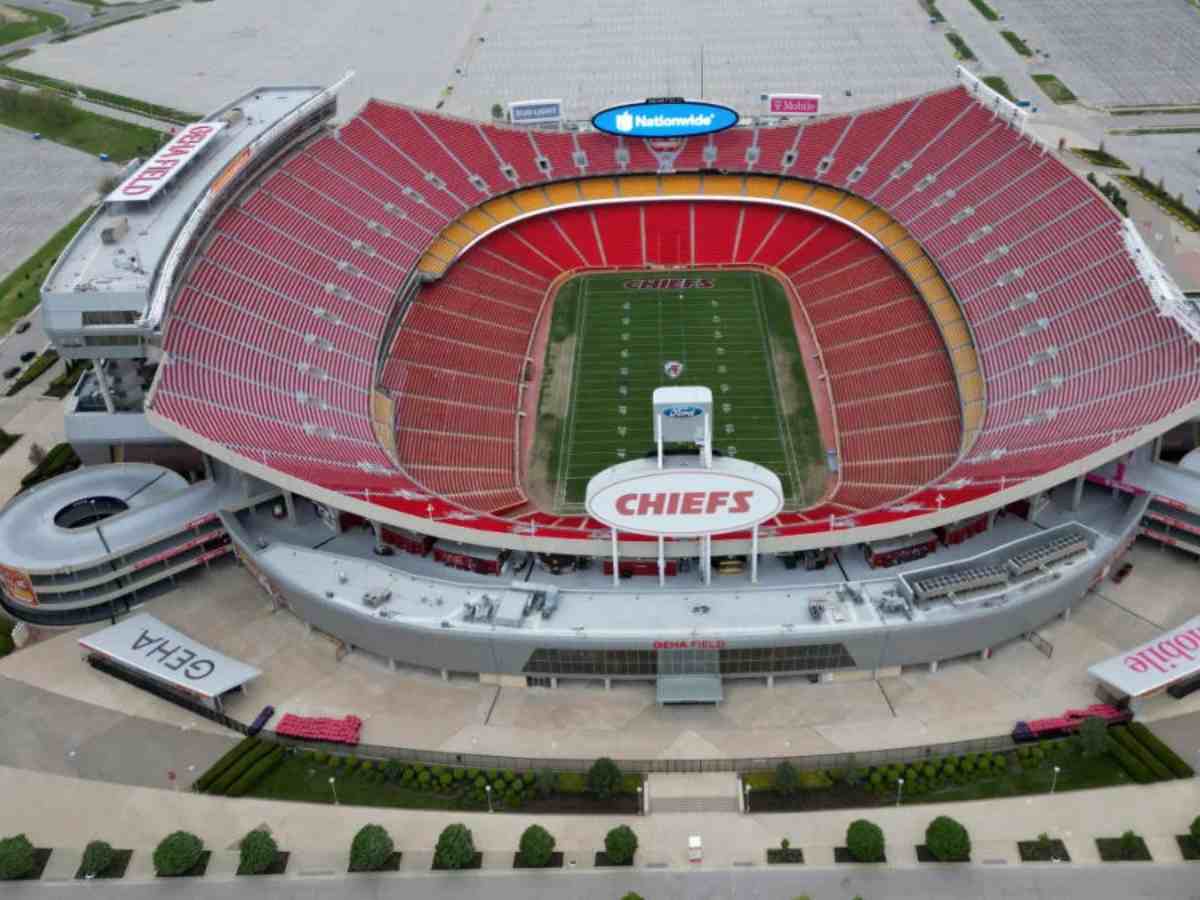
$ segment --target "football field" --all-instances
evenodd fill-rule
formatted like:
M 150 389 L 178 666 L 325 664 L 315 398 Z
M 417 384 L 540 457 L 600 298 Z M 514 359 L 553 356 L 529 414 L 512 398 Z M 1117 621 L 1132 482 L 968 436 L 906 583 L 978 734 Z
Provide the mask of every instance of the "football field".
M 578 511 L 589 479 L 604 468 L 654 451 L 651 398 L 655 387 L 674 384 L 708 386 L 714 396 L 714 451 L 767 466 L 781 477 L 790 509 L 816 500 L 824 481 L 824 454 L 785 291 L 771 276 L 749 271 L 656 272 L 585 274 L 563 284 L 555 301 L 540 408 L 538 442 L 549 444 L 543 457 L 556 511 Z

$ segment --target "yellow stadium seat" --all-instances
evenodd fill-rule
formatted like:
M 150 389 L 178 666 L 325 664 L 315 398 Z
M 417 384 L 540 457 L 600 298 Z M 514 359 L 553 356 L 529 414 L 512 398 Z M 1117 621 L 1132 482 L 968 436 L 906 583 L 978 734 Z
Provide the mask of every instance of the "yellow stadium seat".
M 908 263 L 904 266 L 909 277 L 914 283 L 919 284 L 936 275 L 936 269 L 927 257 L 922 253 Z
M 797 204 L 806 204 L 813 192 L 815 186 L 810 183 L 792 179 L 783 179 L 777 193 L 778 199 Z
M 447 226 L 442 233 L 443 237 L 460 247 L 464 247 L 477 237 L 477 233 L 465 227 L 456 221 Z
M 510 195 L 511 199 L 523 212 L 531 212 L 547 208 L 551 204 L 540 187 L 521 190 Z
M 580 187 L 583 197 L 588 200 L 607 199 L 616 197 L 616 188 L 614 180 L 608 177 L 602 178 L 593 178 L 580 181 Z
M 899 263 L 903 266 L 923 255 L 919 244 L 911 238 L 906 238 L 891 247 L 892 252 Z
M 545 189 L 552 204 L 556 205 L 577 202 L 581 199 L 578 180 L 569 180 L 571 181 L 558 182 L 547 185 Z
M 872 207 L 868 202 L 859 197 L 850 194 L 846 194 L 841 202 L 834 211 L 840 217 L 847 221 L 854 222 Z
M 841 191 L 822 186 L 816 188 L 806 204 L 817 209 L 829 211 L 835 208 L 844 196 Z
M 497 224 L 495 220 L 490 216 L 477 208 L 469 211 L 461 217 L 460 222 L 466 227 L 478 234 L 482 234 L 487 232 Z
M 435 276 L 439 276 L 445 272 L 448 267 L 448 262 L 437 258 L 428 253 L 423 256 L 418 265 L 419 272 Z
M 444 260 L 448 263 L 454 260 L 460 248 L 442 238 L 438 238 L 429 248 L 428 253 L 433 255 L 440 259 Z
M 888 247 L 908 239 L 907 231 L 897 223 L 893 222 L 886 227 L 875 234 L 877 238 L 883 246 Z
M 497 222 L 503 222 L 520 214 L 521 210 L 508 196 L 496 198 L 484 204 L 481 208 Z
M 866 214 L 857 224 L 865 230 L 868 234 L 876 235 L 893 222 L 888 214 L 877 208 L 875 208 Z
M 684 174 L 660 176 L 660 190 L 663 195 L 694 195 L 700 193 L 701 187 L 700 175 Z
M 971 345 L 971 336 L 964 322 L 960 319 L 956 321 L 947 322 L 942 325 L 942 331 L 946 345 L 951 348 L 958 348 Z
M 741 196 L 743 188 L 742 176 L 716 175 L 704 175 L 703 180 L 703 193 L 707 195 L 722 196 Z
M 624 176 L 617 179 L 621 197 L 658 196 L 658 181 L 657 176 Z
M 779 179 L 775 177 L 770 177 L 755 175 L 748 175 L 745 180 L 745 191 L 747 196 L 767 198 L 774 198 L 779 188 Z

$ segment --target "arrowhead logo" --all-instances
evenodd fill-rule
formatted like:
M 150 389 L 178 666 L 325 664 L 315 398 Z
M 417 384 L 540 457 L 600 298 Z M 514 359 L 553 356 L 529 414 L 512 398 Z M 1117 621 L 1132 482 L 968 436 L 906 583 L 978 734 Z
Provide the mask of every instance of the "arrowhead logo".
M 631 112 L 626 110 L 619 113 L 615 116 L 615 126 L 618 131 L 627 133 L 632 131 L 634 127 L 634 118 Z

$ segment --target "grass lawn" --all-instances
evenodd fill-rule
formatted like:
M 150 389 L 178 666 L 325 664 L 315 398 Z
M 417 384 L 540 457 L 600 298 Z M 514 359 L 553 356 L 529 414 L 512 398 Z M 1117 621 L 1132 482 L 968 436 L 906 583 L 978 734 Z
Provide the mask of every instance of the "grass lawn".
M 1032 51 L 1024 41 L 1015 32 L 1008 30 L 1001 31 L 1002 36 L 1016 52 L 1025 57 L 1032 57 Z
M 983 17 L 989 21 L 999 21 L 999 14 L 984 0 L 970 0 L 971 4 L 978 10 Z
M 1011 764 L 1006 774 L 985 778 L 963 785 L 949 785 L 914 798 L 910 802 L 951 802 L 1011 797 L 1033 794 L 1048 793 L 1054 780 L 1053 766 L 1058 765 L 1060 769 L 1055 786 L 1055 791 L 1070 791 L 1135 783 L 1112 757 L 1106 754 L 1092 758 L 1084 757 L 1072 748 L 1063 753 L 1049 757 L 1043 766 L 1027 769 Z M 909 804 L 910 798 L 906 796 L 903 801 Z
M 57 95 L 45 91 L 34 94 L 12 90 L 0 90 L 0 124 L 22 131 L 41 134 L 44 138 L 96 155 L 106 153 L 117 163 L 154 152 L 161 144 L 164 134 L 151 128 L 107 117 L 75 106 Z
M 56 233 L 52 238 L 0 283 L 0 334 L 6 334 L 17 321 L 24 317 L 39 304 L 39 288 L 54 261 L 74 235 L 95 209 L 89 207 Z
M 1004 78 L 1000 76 L 986 76 L 981 79 L 986 85 L 1013 103 L 1016 99 Z
M 1056 75 L 1044 74 L 1033 74 L 1032 78 L 1055 104 L 1066 104 L 1075 103 L 1078 98 Z
M 589 479 L 607 466 L 646 455 L 654 449 L 651 399 L 654 388 L 673 384 L 708 386 L 714 394 L 714 450 L 763 465 L 780 475 L 789 503 L 797 505 L 813 497 L 808 489 L 810 467 L 823 467 L 824 452 L 796 338 L 787 293 L 773 278 L 757 272 L 738 271 L 671 273 L 710 284 L 683 290 L 642 289 L 626 286 L 632 280 L 664 278 L 661 272 L 584 275 L 565 283 L 556 299 L 539 418 L 538 453 L 549 445 L 547 476 L 556 483 L 555 503 L 563 512 L 582 502 Z M 664 370 L 670 361 L 683 364 L 682 374 L 674 380 Z M 570 372 L 569 397 L 564 378 Z
M 976 59 L 975 55 L 969 46 L 961 36 L 953 32 L 949 32 L 945 35 L 947 39 L 955 49 L 956 53 L 956 59 L 963 61 L 972 61 Z
M 1090 162 L 1095 165 L 1112 168 L 1126 169 L 1130 168 L 1124 161 L 1103 150 L 1086 148 L 1072 147 L 1071 151 L 1076 155 Z
M 11 80 L 37 87 L 45 87 L 73 97 L 82 94 L 88 101 L 144 114 L 150 117 L 184 124 L 204 118 L 201 114 L 189 112 L 66 81 L 12 67 L 4 64 L 0 69 L 0 74 Z
M 348 805 L 371 806 L 397 808 L 454 810 L 462 808 L 458 794 L 416 790 L 391 782 L 378 782 L 355 773 L 345 773 L 297 755 L 287 757 L 271 772 L 251 789 L 245 796 L 261 799 L 280 800 L 330 804 L 334 802 L 333 791 L 328 780 L 331 775 L 335 776 L 338 803 Z
M 14 10 L 26 17 L 23 21 L 9 21 L 0 19 L 0 46 L 22 40 L 52 29 L 65 26 L 66 20 L 59 16 L 32 9 L 16 6 L 8 6 Z

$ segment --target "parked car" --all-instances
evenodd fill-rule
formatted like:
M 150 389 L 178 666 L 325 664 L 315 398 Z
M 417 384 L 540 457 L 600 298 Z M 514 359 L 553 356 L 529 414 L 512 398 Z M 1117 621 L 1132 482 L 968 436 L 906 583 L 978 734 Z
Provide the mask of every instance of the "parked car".
M 37 355 L 36 351 L 31 350 L 25 352 L 20 355 L 20 361 L 23 363 L 27 363 L 34 359 Z
M 26 332 L 31 326 L 31 322 L 28 320 L 23 320 L 16 326 L 15 330 L 17 334 L 22 334 Z
M 21 370 L 21 366 L 12 366 L 4 370 L 3 375 L 4 379 L 11 379 L 16 377 Z
M 1112 581 L 1118 584 L 1127 578 L 1133 569 L 1133 563 L 1129 562 L 1125 562 L 1112 574 Z

